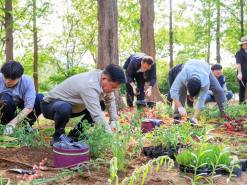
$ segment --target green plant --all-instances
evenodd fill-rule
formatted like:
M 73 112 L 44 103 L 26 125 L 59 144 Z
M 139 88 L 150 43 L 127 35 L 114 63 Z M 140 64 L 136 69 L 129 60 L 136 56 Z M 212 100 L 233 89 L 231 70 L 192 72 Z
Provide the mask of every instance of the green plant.
M 21 122 L 14 131 L 14 133 L 10 136 L 17 138 L 17 141 L 18 145 L 22 146 L 35 147 L 45 146 L 45 144 L 38 130 L 36 130 L 26 125 L 25 122 Z
M 92 127 L 88 124 L 87 123 L 83 123 L 83 132 L 80 137 L 81 137 L 81 140 L 83 140 L 89 145 L 90 151 L 90 156 L 93 158 L 101 158 L 105 156 L 108 150 L 109 151 L 111 147 L 111 145 L 112 138 L 111 134 L 107 133 L 103 124 L 99 124 Z
M 187 149 L 181 152 L 177 155 L 176 160 L 177 161 L 179 165 L 183 165 L 183 166 L 192 168 L 194 171 L 193 181 L 195 182 L 201 179 L 202 178 L 201 174 L 197 175 L 199 169 L 203 170 L 203 169 L 207 168 L 207 169 L 211 170 L 211 175 L 215 175 L 216 174 L 216 170 L 221 169 L 227 170 L 231 176 L 231 174 L 233 169 L 232 166 L 235 166 L 235 163 L 232 163 L 232 158 L 230 154 L 229 148 L 225 148 L 224 146 L 218 146 L 207 143 L 206 143 L 195 145 L 193 149 Z
M 141 179 L 141 185 L 143 185 L 144 184 L 148 174 L 149 173 L 153 170 L 154 166 L 157 173 L 161 167 L 164 167 L 169 170 L 170 169 L 173 167 L 174 167 L 174 163 L 172 159 L 171 159 L 167 156 L 161 156 L 157 158 L 149 161 L 148 162 L 148 163 L 143 165 L 140 167 L 134 170 L 134 171 L 130 177 L 128 177 L 124 178 L 122 182 L 119 184 L 119 179 L 117 174 L 118 170 L 118 168 L 117 163 L 118 165 L 117 159 L 116 157 L 112 158 L 110 162 L 110 177 L 108 180 L 109 184 L 111 184 L 115 182 L 115 185 L 127 185 L 125 184 L 132 185 Z
M 10 184 L 10 179 L 9 178 L 5 178 L 0 176 L 0 185 L 5 185 Z
M 156 146 L 161 145 L 164 147 L 169 148 L 176 148 L 179 144 L 182 145 L 186 145 L 190 144 L 194 142 L 193 138 L 197 136 L 197 139 L 201 139 L 206 135 L 206 131 L 207 129 L 205 127 L 201 128 L 196 127 L 192 127 L 190 123 L 183 123 L 185 124 L 173 125 L 174 126 L 168 128 L 162 127 L 158 127 L 156 128 L 145 136 L 147 140 L 151 141 L 152 144 Z
M 128 165 L 128 161 L 127 158 L 129 143 L 131 135 L 131 130 L 129 125 L 123 125 L 125 126 L 120 126 L 118 127 L 116 132 L 113 133 L 113 135 L 111 143 L 111 150 L 113 157 L 116 157 L 117 159 L 118 167 L 119 171 L 124 171 Z

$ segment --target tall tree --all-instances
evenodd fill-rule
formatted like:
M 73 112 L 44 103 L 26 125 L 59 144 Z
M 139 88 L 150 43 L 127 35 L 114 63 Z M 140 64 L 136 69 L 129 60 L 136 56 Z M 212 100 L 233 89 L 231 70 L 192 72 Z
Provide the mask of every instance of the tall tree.
M 101 69 L 112 63 L 117 64 L 119 64 L 118 47 L 118 20 L 117 15 L 118 17 L 117 6 L 117 1 L 115 0 L 98 0 L 98 18 L 99 22 L 98 49 L 98 60 L 97 67 Z
M 244 35 L 244 4 L 245 6 L 244 0 L 240 0 L 240 23 L 241 33 L 241 37 L 245 36 Z
M 141 51 L 151 56 L 155 59 L 156 52 L 155 51 L 154 29 L 154 16 L 155 18 L 154 11 L 154 0 L 142 0 L 140 1 L 141 5 L 141 47 Z M 150 100 L 155 101 L 160 101 L 164 102 L 163 98 L 161 96 L 157 83 L 156 83 L 153 89 L 152 98 L 151 96 Z
M 141 2 L 141 51 L 151 56 L 155 59 L 156 52 L 155 51 L 154 31 L 154 26 L 153 28 L 154 20 L 154 0 L 143 0 L 139 1 Z
M 170 0 L 169 16 L 169 50 L 170 60 L 169 64 L 170 70 L 173 66 L 173 21 L 172 10 L 173 12 L 172 4 L 172 0 Z
M 221 19 L 220 20 L 221 12 L 221 7 L 220 2 L 221 4 L 220 0 L 217 0 L 216 3 L 217 16 L 216 25 L 216 59 L 217 63 L 220 63 L 221 62 L 220 49 L 220 38 L 221 32 L 220 34 Z
M 117 1 L 115 0 L 98 0 L 98 16 L 99 24 L 98 45 L 98 58 L 97 67 L 101 69 L 105 67 L 109 64 L 119 64 L 118 47 L 118 20 Z M 124 104 L 119 91 L 115 91 L 115 96 L 117 108 L 120 109 L 124 107 Z
M 207 5 L 206 11 L 206 15 L 207 23 L 206 21 L 207 29 L 207 40 L 206 38 L 207 42 L 207 56 L 206 60 L 208 64 L 210 62 L 210 60 L 211 52 L 210 54 L 211 48 L 211 43 L 212 37 L 211 33 L 212 27 L 212 19 L 211 21 L 212 17 L 212 0 L 207 0 L 206 5 L 207 3 L 206 7 Z
M 5 43 L 5 47 L 6 61 L 11 60 L 13 60 L 13 13 L 12 0 L 5 0 L 5 30 L 6 34 Z
M 36 23 L 37 11 L 36 0 L 32 0 L 33 8 L 33 72 L 34 70 L 33 75 L 35 87 L 36 92 L 38 92 L 38 44 L 37 27 Z

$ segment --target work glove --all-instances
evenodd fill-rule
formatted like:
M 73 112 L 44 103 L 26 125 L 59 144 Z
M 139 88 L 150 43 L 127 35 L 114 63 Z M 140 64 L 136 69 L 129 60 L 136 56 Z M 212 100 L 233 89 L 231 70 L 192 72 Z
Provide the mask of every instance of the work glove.
M 148 97 L 150 97 L 152 93 L 152 87 L 151 86 L 145 91 L 145 95 Z
M 187 116 L 187 113 L 184 107 L 180 107 L 179 106 L 178 111 L 181 116 Z
M 116 129 L 117 125 L 117 121 L 110 121 L 110 125 L 112 129 Z
M 6 125 L 5 129 L 4 130 L 4 135 L 9 135 L 13 134 L 15 126 L 13 125 L 8 125 L 10 124 Z
M 190 118 L 189 121 L 193 124 L 198 124 L 198 120 L 194 117 L 192 118 Z
M 241 82 L 242 78 L 242 72 L 239 72 L 237 76 L 237 77 Z

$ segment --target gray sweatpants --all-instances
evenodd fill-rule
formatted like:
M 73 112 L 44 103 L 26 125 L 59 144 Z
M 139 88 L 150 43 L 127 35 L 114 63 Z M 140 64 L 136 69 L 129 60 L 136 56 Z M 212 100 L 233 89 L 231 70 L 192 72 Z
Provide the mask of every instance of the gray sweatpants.
M 214 76 L 211 72 L 209 76 L 210 84 L 210 88 L 208 88 L 212 91 L 221 114 L 225 113 L 224 112 L 225 107 L 226 103 L 226 99 L 223 88 L 220 85 L 218 81 L 215 76 Z M 187 88 L 184 84 L 180 89 L 179 94 L 179 100 L 184 107 L 185 103 L 187 96 Z M 176 106 L 175 105 L 174 112 L 174 116 L 179 116 L 178 110 Z

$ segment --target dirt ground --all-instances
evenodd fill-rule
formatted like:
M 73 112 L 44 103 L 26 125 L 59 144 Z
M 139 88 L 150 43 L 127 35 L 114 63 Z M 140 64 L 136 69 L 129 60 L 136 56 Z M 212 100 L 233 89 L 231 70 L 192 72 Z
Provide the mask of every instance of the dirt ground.
M 52 164 L 53 156 L 51 147 L 45 148 L 33 148 L 21 147 L 23 148 L 5 149 L 0 149 L 1 156 L 0 159 L 0 175 L 11 179 L 11 184 L 16 184 L 18 180 L 17 178 L 17 174 L 8 171 L 8 169 L 18 168 L 27 169 L 32 169 L 32 166 L 39 163 L 43 158 L 48 158 L 47 165 L 45 166 L 52 168 Z M 87 185 L 99 185 L 108 184 L 107 182 L 109 175 L 108 168 L 103 166 L 98 169 L 90 170 L 90 173 L 86 172 L 81 175 L 77 173 L 72 177 L 66 177 L 62 180 L 55 182 L 47 183 L 52 185 L 55 184 L 67 184 L 76 185 L 80 184 Z M 174 184 L 179 185 L 187 185 L 191 184 L 191 183 L 188 177 L 185 177 L 185 174 L 180 173 L 176 167 L 170 171 L 160 168 L 162 169 L 157 173 L 154 172 L 150 174 L 145 182 L 146 185 L 170 185 Z M 127 172 L 119 175 L 120 179 L 131 174 L 135 168 L 148 161 L 149 159 L 143 156 L 135 160 L 135 162 L 128 168 Z M 245 171 L 240 178 L 233 178 L 230 184 L 233 185 L 247 185 L 247 174 Z M 58 171 L 50 170 L 46 171 L 42 171 L 43 177 L 48 178 L 56 176 Z M 215 184 L 220 185 L 226 185 L 227 176 L 223 176 L 216 179 Z

